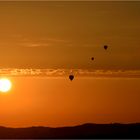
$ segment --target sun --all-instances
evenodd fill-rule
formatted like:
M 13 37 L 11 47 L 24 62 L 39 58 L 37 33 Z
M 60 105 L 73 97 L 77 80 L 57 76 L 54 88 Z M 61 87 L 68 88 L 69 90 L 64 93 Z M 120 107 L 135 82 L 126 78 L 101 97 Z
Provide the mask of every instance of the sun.
M 3 93 L 10 91 L 10 90 L 12 86 L 12 85 L 11 81 L 7 78 L 1 78 L 0 81 L 0 92 L 5 92 Z

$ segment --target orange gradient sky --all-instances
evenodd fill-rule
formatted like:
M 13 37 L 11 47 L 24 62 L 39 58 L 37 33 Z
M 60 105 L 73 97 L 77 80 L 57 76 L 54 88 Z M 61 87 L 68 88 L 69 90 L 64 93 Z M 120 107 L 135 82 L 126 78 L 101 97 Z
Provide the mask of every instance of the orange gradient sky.
M 82 78 L 78 77 L 72 82 L 66 77 L 58 77 L 60 78 L 52 77 L 16 77 L 12 77 L 9 79 L 13 82 L 13 86 L 10 92 L 4 94 L 0 93 L 0 124 L 4 126 L 16 127 L 37 126 L 50 126 L 54 127 L 71 125 L 75 125 L 89 122 L 96 123 L 112 123 L 116 122 L 123 123 L 140 122 L 140 113 L 139 109 L 140 103 L 140 79 L 119 78 L 98 78 L 84 77 Z
M 31 2 L 26 1 L 20 2 L 1 2 L 0 3 L 0 50 L 0 66 L 6 68 L 51 68 L 84 68 L 107 69 L 140 69 L 140 62 L 139 64 L 140 56 L 139 54 L 140 50 L 140 25 L 140 2 L 115 2 L 111 1 L 107 2 L 85 2 L 68 2 L 64 1 L 60 2 L 51 2 L 45 1 L 41 2 L 37 1 Z M 110 46 L 107 52 L 105 53 L 102 46 L 106 44 Z M 91 65 L 89 60 L 93 55 L 95 58 L 94 65 Z
M 54 127 L 61 126 L 75 125 L 89 122 L 94 123 L 113 123 L 117 122 L 121 123 L 140 122 L 140 112 L 139 108 L 140 104 L 140 32 L 140 2 L 117 2 L 109 1 L 103 2 L 92 1 L 88 2 L 78 1 L 61 2 L 55 1 L 51 2 L 47 1 L 24 1 L 20 2 L 16 1 L 0 1 L 0 77 L 6 77 L 12 81 L 12 89 L 6 93 L 0 92 L 0 126 L 19 127 L 33 126 L 37 125 L 42 126 L 50 126 Z M 71 82 L 68 77 L 71 72 L 75 75 L 75 79 Z M 109 45 L 108 49 L 104 50 L 103 45 Z M 92 62 L 91 57 L 96 58 Z

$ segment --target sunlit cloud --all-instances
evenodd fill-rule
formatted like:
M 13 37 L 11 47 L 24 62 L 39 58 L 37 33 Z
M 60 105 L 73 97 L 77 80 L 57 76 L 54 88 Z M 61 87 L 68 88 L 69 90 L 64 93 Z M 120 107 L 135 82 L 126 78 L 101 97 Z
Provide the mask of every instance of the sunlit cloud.
M 64 43 L 68 43 L 68 41 L 63 39 L 53 38 L 47 38 L 45 39 L 44 37 L 44 40 L 55 42 L 59 43 L 57 42 Z
M 140 70 L 96 70 L 80 69 L 15 69 L 11 68 L 13 69 L 0 69 L 0 75 L 3 76 L 39 76 L 50 77 L 67 76 L 72 73 L 73 74 L 78 77 L 94 77 L 111 78 L 140 78 Z
M 71 43 L 71 41 L 61 38 L 55 37 L 49 37 L 35 36 L 31 37 L 33 36 L 27 36 L 20 34 L 13 34 L 11 35 L 10 33 L 10 35 L 2 37 L 1 40 L 0 45 L 3 46 L 18 47 L 27 47 L 32 48 L 41 47 L 58 46 L 62 46 L 67 45 Z
M 31 39 L 24 39 L 23 37 L 19 43 L 20 46 L 25 47 L 30 47 L 34 48 L 39 47 L 47 47 L 52 46 L 50 47 L 55 46 L 59 46 L 68 45 L 69 43 L 70 42 L 63 39 L 55 38 L 45 38 Z
M 33 48 L 40 47 L 46 47 L 50 45 L 49 43 L 23 43 L 22 46 L 27 47 Z

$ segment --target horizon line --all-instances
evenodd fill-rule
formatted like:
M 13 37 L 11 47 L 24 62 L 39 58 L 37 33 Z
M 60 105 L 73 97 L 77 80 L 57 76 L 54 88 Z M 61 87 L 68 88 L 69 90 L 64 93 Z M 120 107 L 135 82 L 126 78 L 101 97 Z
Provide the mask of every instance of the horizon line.
M 37 125 L 27 126 L 17 127 L 3 126 L 0 125 L 0 128 L 6 128 L 19 129 L 34 128 L 40 128 L 38 127 L 47 128 L 61 128 L 74 127 L 88 125 L 136 125 L 134 124 L 140 125 L 140 122 L 133 122 L 129 123 L 121 122 L 117 122 L 103 123 L 94 123 L 90 122 L 92 123 L 88 122 L 86 123 L 84 123 L 72 125 L 67 125 L 54 127 L 50 126 L 42 125 Z

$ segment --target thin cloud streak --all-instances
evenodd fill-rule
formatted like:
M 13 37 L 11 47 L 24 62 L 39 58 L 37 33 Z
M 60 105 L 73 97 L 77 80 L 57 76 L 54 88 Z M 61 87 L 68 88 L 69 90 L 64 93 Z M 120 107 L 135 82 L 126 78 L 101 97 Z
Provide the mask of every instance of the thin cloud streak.
M 62 77 L 67 76 L 71 73 L 78 77 L 88 77 L 105 78 L 140 78 L 140 70 L 98 70 L 90 69 L 92 70 L 84 69 L 22 69 L 11 68 L 7 69 L 0 69 L 0 74 L 1 78 L 3 76 L 34 76 L 51 77 Z

